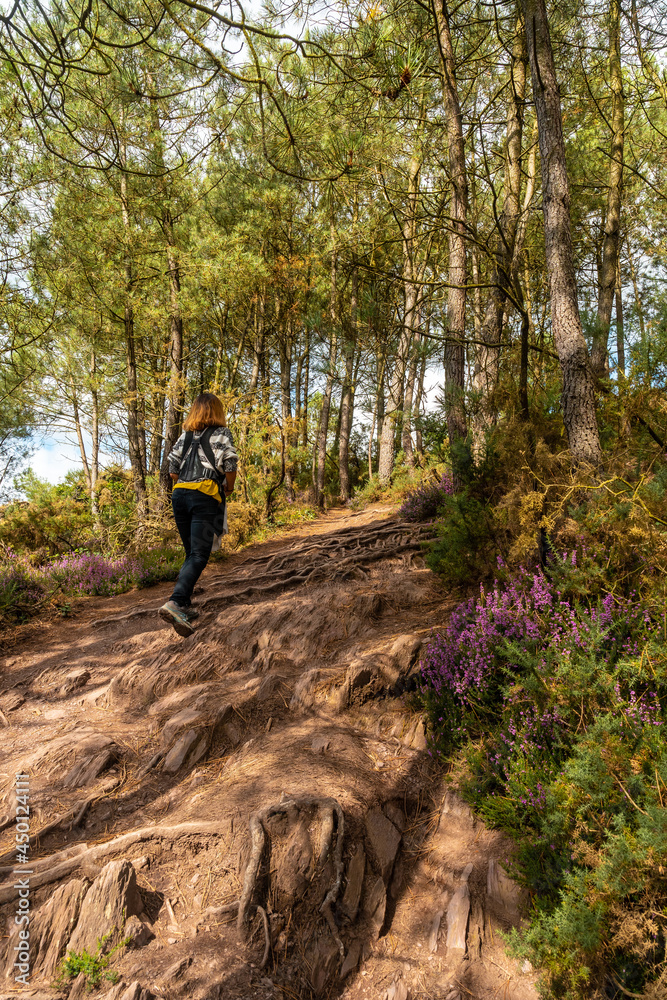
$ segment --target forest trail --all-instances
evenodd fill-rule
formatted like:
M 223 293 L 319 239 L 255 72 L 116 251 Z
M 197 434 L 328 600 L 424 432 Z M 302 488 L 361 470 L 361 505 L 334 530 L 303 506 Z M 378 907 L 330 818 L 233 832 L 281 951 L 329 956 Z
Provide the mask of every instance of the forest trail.
M 471 1000 L 535 1000 L 534 973 L 505 954 L 499 933 L 519 921 L 520 894 L 499 866 L 507 856 L 507 841 L 475 820 L 430 761 L 421 720 L 407 706 L 405 694 L 416 686 L 420 646 L 453 605 L 419 555 L 425 528 L 400 522 L 392 507 L 376 505 L 361 512 L 335 511 L 279 540 L 254 545 L 206 570 L 195 598 L 202 610 L 195 635 L 183 640 L 154 613 L 171 591 L 169 583 L 112 599 L 89 599 L 71 620 L 54 622 L 3 658 L 0 686 L 2 769 L 0 784 L 0 914 L 5 923 L 0 950 L 0 997 L 79 998 L 86 995 L 83 975 L 59 989 L 51 984 L 64 949 L 95 952 L 97 938 L 110 931 L 107 949 L 122 936 L 133 940 L 115 952 L 109 965 L 121 975 L 116 986 L 103 979 L 97 995 L 116 1000 L 172 1000 L 344 998 Z M 30 855 L 30 987 L 15 984 L 15 773 L 28 774 L 32 844 Z

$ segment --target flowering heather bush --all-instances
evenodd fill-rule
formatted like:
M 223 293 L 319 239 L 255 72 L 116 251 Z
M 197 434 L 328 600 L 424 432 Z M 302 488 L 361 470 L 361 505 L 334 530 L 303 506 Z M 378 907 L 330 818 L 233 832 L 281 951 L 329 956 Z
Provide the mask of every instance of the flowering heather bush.
M 71 594 L 102 595 L 114 595 L 126 591 L 138 582 L 142 571 L 142 566 L 138 559 L 128 556 L 112 559 L 96 554 L 75 554 L 62 557 L 44 568 L 44 573 L 60 584 L 63 590 Z
M 414 522 L 426 521 L 435 518 L 445 499 L 453 493 L 453 481 L 449 472 L 445 472 L 439 481 L 435 481 L 424 484 L 409 493 L 398 511 L 403 520 Z
M 17 554 L 5 546 L 0 554 L 0 622 L 21 621 L 37 613 L 45 600 L 57 594 L 107 596 L 123 593 L 134 587 L 145 587 L 160 581 L 176 579 L 182 561 L 182 551 L 161 549 L 150 551 L 133 556 L 107 557 L 99 554 L 74 553 L 37 567 L 31 565 L 29 555 Z
M 667 702 L 667 639 L 662 618 L 658 628 L 637 595 L 622 597 L 607 592 L 587 601 L 577 554 L 558 557 L 546 573 L 522 571 L 496 580 L 491 588 L 456 608 L 446 628 L 433 637 L 422 660 L 423 696 L 429 714 L 431 753 L 442 754 L 459 748 L 468 764 L 463 791 L 490 824 L 505 829 L 518 842 L 513 873 L 532 894 L 532 920 L 516 950 L 543 968 L 543 996 L 576 999 L 593 995 L 600 971 L 611 964 L 619 981 L 636 995 L 666 968 L 663 933 L 667 932 L 667 916 L 647 926 L 646 909 L 659 916 L 664 908 L 665 878 L 655 859 L 667 857 L 667 746 L 665 741 L 664 706 Z

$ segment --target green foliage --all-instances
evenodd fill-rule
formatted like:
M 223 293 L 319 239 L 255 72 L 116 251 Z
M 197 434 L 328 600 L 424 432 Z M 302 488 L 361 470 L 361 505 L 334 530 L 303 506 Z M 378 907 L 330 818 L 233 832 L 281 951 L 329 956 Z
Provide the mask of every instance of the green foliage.
M 60 964 L 59 975 L 55 985 L 63 985 L 66 980 L 74 979 L 81 974 L 84 974 L 86 991 L 90 992 L 100 986 L 103 980 L 107 980 L 113 983 L 119 982 L 120 976 L 116 971 L 108 968 L 112 957 L 118 950 L 130 943 L 131 939 L 127 938 L 120 941 L 105 954 L 105 946 L 112 935 L 112 931 L 97 940 L 97 950 L 92 954 L 85 949 L 78 953 L 70 950 Z
M 507 556 L 507 540 L 494 505 L 502 482 L 500 458 L 491 441 L 482 461 L 475 462 L 469 442 L 459 442 L 452 456 L 452 463 L 458 471 L 461 487 L 459 491 L 443 498 L 438 525 L 438 537 L 427 555 L 427 564 L 450 586 L 466 586 L 472 581 L 489 577 L 497 567 L 498 556 Z

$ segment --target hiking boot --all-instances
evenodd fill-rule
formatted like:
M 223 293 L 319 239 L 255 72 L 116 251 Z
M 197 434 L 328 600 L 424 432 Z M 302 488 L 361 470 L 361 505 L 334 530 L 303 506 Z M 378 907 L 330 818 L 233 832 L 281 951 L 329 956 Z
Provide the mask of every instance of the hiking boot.
M 200 611 L 195 606 L 190 604 L 191 605 L 181 606 L 180 610 L 184 613 L 189 621 L 197 619 L 200 615 Z
M 177 633 L 183 637 L 187 637 L 193 634 L 194 628 L 188 619 L 188 616 L 185 609 L 181 607 L 173 601 L 170 600 L 159 609 L 158 613 L 161 618 L 171 624 Z

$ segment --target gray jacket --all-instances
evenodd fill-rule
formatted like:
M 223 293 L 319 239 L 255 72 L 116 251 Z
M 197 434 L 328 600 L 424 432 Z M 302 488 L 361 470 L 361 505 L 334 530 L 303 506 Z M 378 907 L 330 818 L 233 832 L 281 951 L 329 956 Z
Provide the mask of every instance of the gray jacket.
M 214 470 L 205 455 L 202 447 L 197 445 L 202 432 L 194 432 L 192 447 L 186 468 L 181 469 L 184 456 L 185 438 L 185 433 L 181 434 L 168 457 L 170 473 L 183 473 L 183 481 L 198 482 L 207 479 L 215 478 L 212 474 L 216 471 L 224 477 L 224 473 L 237 471 L 237 455 L 230 430 L 226 427 L 217 427 L 211 434 L 209 440 L 216 462 L 216 469 Z

